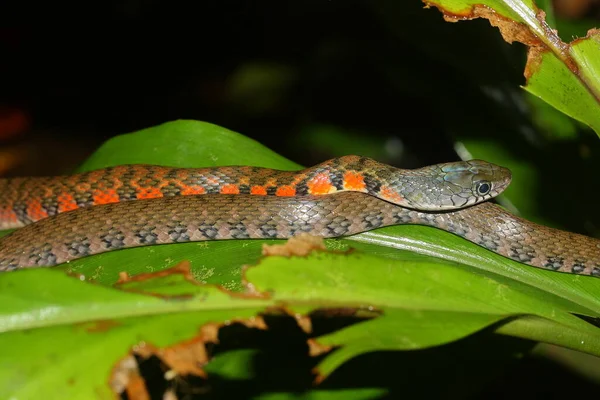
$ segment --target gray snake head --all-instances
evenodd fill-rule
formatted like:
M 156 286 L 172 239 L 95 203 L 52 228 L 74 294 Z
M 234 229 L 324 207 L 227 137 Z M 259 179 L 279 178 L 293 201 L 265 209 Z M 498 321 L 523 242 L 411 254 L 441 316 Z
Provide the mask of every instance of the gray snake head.
M 444 204 L 449 206 L 450 208 L 467 206 L 479 203 L 492 198 L 500 194 L 507 188 L 511 181 L 512 175 L 509 169 L 481 160 L 472 160 L 463 162 L 453 163 L 442 166 L 444 184 L 453 194 L 444 200 Z
M 454 210 L 477 204 L 492 198 L 504 191 L 511 181 L 511 173 L 509 169 L 481 160 L 470 160 L 432 165 L 420 169 L 406 170 L 390 167 L 380 171 L 379 176 L 388 183 L 376 195 L 381 198 L 402 206 L 423 211 L 435 211 Z

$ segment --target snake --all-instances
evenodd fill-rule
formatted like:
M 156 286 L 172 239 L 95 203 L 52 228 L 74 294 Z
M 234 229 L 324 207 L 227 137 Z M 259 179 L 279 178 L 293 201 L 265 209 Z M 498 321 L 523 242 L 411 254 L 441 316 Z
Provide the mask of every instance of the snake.
M 259 167 L 239 166 L 187 169 L 145 165 L 118 166 L 67 176 L 11 178 L 0 180 L 0 227 L 20 227 L 0 239 L 0 272 L 32 267 L 47 267 L 108 251 L 141 246 L 197 241 L 235 239 L 285 239 L 304 233 L 326 238 L 349 236 L 381 227 L 400 224 L 426 225 L 450 232 L 503 256 L 531 266 L 561 272 L 600 277 L 600 240 L 540 225 L 514 215 L 488 200 L 503 192 L 511 182 L 511 172 L 506 168 L 480 160 L 443 163 L 412 170 L 400 169 L 362 156 L 343 156 L 300 171 L 284 171 Z
M 245 194 L 286 197 L 330 194 L 343 191 L 354 191 L 363 192 L 398 205 L 428 211 L 455 209 L 487 200 L 500 194 L 510 184 L 511 174 L 508 169 L 482 160 L 460 161 L 433 165 L 411 170 L 401 169 L 378 162 L 370 158 L 350 155 L 332 159 L 300 171 L 285 171 L 267 168 L 244 166 L 231 166 L 193 169 L 189 168 L 174 168 L 151 165 L 122 165 L 73 175 L 48 177 L 19 177 L 0 180 L 0 230 L 17 228 L 60 213 L 86 207 L 111 203 L 183 195 L 216 194 Z

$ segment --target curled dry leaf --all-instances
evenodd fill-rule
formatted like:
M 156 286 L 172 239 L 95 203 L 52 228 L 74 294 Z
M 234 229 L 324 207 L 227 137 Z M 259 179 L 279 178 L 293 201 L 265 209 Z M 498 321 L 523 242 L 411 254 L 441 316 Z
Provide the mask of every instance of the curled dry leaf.
M 315 251 L 322 251 L 326 250 L 323 238 L 303 233 L 287 240 L 284 244 L 278 245 L 271 245 L 263 244 L 262 249 L 262 254 L 266 256 L 284 256 L 288 257 L 293 256 L 306 256 Z
M 327 353 L 333 349 L 333 346 L 320 344 L 317 340 L 316 340 L 312 338 L 307 341 L 309 349 L 309 356 L 314 357 Z
M 218 343 L 218 332 L 221 327 L 231 324 L 233 322 L 241 323 L 250 328 L 267 329 L 263 319 L 259 317 L 256 317 L 244 320 L 229 321 L 225 323 L 213 323 L 207 324 L 202 327 L 198 336 L 190 340 L 165 348 L 160 349 L 147 344 L 139 347 L 136 352 L 146 358 L 154 354 L 179 375 L 184 375 L 193 374 L 198 376 L 205 377 L 206 373 L 200 368 L 210 361 L 205 346 L 206 343 Z
M 531 46 L 538 46 L 542 45 L 541 40 L 537 37 L 524 25 L 508 18 L 502 16 L 489 7 L 478 4 L 475 4 L 468 13 L 461 14 L 457 14 L 450 12 L 444 12 L 443 18 L 448 22 L 456 22 L 469 19 L 483 18 L 488 19 L 491 25 L 498 28 L 505 41 L 509 43 L 518 42 Z
M 129 382 L 126 388 L 127 398 L 130 400 L 150 400 L 151 397 L 147 390 L 144 378 L 140 374 L 136 374 L 130 376 Z
M 509 43 L 519 42 L 527 46 L 537 54 L 544 51 L 551 51 L 555 53 L 571 68 L 573 72 L 577 72 L 576 64 L 569 54 L 569 45 L 563 42 L 558 35 L 557 31 L 553 29 L 547 24 L 545 12 L 540 9 L 530 10 L 524 6 L 513 11 L 522 16 L 522 21 L 503 15 L 490 6 L 479 4 L 473 4 L 470 8 L 457 12 L 444 7 L 444 1 L 433 2 L 424 0 L 427 6 L 435 6 L 442 12 L 445 20 L 451 22 L 481 18 L 488 19 L 491 25 L 498 28 L 504 40 Z M 529 77 L 526 66 L 526 77 Z
M 159 348 L 147 343 L 138 346 L 134 349 L 134 353 L 144 358 L 148 358 L 153 355 L 160 359 L 163 363 L 173 370 L 179 375 L 194 375 L 202 377 L 207 377 L 202 368 L 209 360 L 206 350 L 205 343 L 201 338 L 197 337 L 187 341 L 178 343 L 175 345 L 164 348 Z
M 142 343 L 132 349 L 133 353 L 146 359 L 152 356 L 154 356 L 161 360 L 171 371 L 180 376 L 193 375 L 205 378 L 207 373 L 202 368 L 211 360 L 206 350 L 206 343 L 218 343 L 218 333 L 220 328 L 235 323 L 240 323 L 250 328 L 266 329 L 266 325 L 263 319 L 259 317 L 229 321 L 222 323 L 210 323 L 202 326 L 198 335 L 191 339 L 177 343 L 171 346 L 161 348 L 149 343 Z M 131 356 L 127 356 L 126 358 L 119 362 L 113 371 L 111 379 L 111 387 L 114 389 L 121 389 L 128 384 L 127 382 L 131 377 L 129 365 Z M 137 364 L 135 370 L 137 373 Z
M 299 313 L 291 313 L 296 321 L 298 325 L 306 334 L 310 334 L 312 331 L 312 322 L 310 317 Z
M 150 398 L 143 379 L 140 375 L 136 359 L 132 355 L 128 355 L 116 364 L 111 374 L 111 378 L 109 384 L 114 393 L 121 394 L 126 391 L 128 399 L 145 400 L 151 399 Z
M 174 390 L 173 389 L 170 389 L 166 390 L 163 396 L 163 400 L 178 400 L 178 398 Z

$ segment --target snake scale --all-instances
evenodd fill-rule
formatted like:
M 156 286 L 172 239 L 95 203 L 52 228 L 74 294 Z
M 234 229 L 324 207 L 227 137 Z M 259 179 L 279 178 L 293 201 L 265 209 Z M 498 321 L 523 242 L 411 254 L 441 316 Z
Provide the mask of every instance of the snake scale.
M 413 170 L 403 170 L 360 156 L 344 156 L 301 171 L 283 171 L 254 167 L 221 167 L 198 169 L 181 169 L 143 165 L 120 166 L 69 176 L 30 178 L 12 178 L 0 180 L 0 228 L 23 227 L 0 239 L 0 272 L 27 267 L 50 266 L 87 256 L 117 249 L 157 244 L 226 239 L 287 238 L 303 232 L 327 238 L 351 235 L 380 227 L 398 224 L 415 224 L 431 226 L 451 232 L 501 255 L 532 266 L 564 272 L 600 277 L 600 240 L 539 225 L 513 215 L 500 207 L 485 201 L 501 193 L 510 183 L 511 173 L 505 168 L 479 160 L 440 164 Z

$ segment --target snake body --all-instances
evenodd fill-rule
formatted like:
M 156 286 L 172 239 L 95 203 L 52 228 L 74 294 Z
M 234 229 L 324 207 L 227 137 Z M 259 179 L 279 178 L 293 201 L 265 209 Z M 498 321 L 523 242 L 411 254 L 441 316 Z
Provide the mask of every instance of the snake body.
M 353 156 L 343 156 L 300 171 L 283 171 L 265 168 L 241 166 L 187 169 L 147 165 L 125 165 L 65 176 L 0 179 L 0 229 L 17 228 L 63 212 L 102 204 L 183 195 L 216 194 L 246 194 L 287 197 L 329 194 L 342 191 L 360 191 L 408 208 L 437 211 L 457 208 L 477 203 L 496 196 L 510 183 L 511 175 L 508 169 L 479 160 L 438 164 L 414 170 L 399 169 L 365 157 Z
M 536 267 L 578 274 L 600 276 L 600 240 L 542 226 L 512 215 L 495 204 L 481 202 L 501 192 L 511 180 L 509 170 L 481 161 L 441 164 L 417 170 L 399 170 L 362 157 L 346 156 L 302 171 L 288 172 L 249 167 L 225 167 L 197 170 L 177 170 L 161 167 L 129 166 L 119 169 L 119 183 L 115 183 L 115 168 L 66 177 L 44 178 L 17 178 L 0 183 L 12 193 L 3 207 L 21 217 L 19 223 L 28 225 L 0 239 L 0 272 L 26 267 L 50 266 L 90 255 L 118 249 L 156 244 L 225 239 L 288 238 L 303 232 L 327 238 L 351 235 L 380 227 L 398 224 L 421 224 L 445 230 L 511 259 Z M 38 222 L 30 223 L 36 218 L 15 212 L 15 205 L 29 201 L 54 206 L 42 208 L 50 217 L 42 216 Z M 120 197 L 115 202 L 91 207 L 85 202 L 111 185 Z M 55 207 L 64 188 L 80 196 L 80 204 L 73 211 Z M 149 191 L 125 195 L 119 188 L 156 187 L 161 195 L 143 199 Z M 194 181 L 201 196 L 182 196 L 184 187 Z M 150 171 L 145 175 L 131 177 L 131 171 Z M 162 171 L 160 176 L 151 176 L 154 171 Z M 30 195 L 20 194 L 24 187 Z M 265 191 L 252 190 L 261 186 Z
M 459 210 L 433 213 L 407 209 L 362 193 L 342 192 L 325 196 L 310 196 L 287 198 L 273 196 L 264 198 L 248 195 L 221 195 L 185 196 L 103 205 L 61 214 L 53 218 L 48 218 L 15 231 L 0 241 L 0 270 L 11 270 L 20 267 L 50 266 L 94 254 L 124 248 L 166 243 L 227 239 L 288 238 L 303 232 L 327 238 L 351 235 L 380 227 L 398 224 L 416 224 L 432 226 L 451 232 L 504 256 L 529 265 L 564 272 L 600 276 L 600 241 L 587 237 L 538 225 L 515 216 L 493 204 L 483 203 Z

